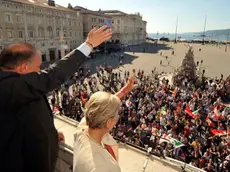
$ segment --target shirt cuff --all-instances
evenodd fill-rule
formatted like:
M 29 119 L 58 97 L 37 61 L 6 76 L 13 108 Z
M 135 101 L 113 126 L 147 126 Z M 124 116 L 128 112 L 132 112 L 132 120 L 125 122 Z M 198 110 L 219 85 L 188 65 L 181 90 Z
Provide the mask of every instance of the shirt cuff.
M 82 52 L 85 56 L 89 56 L 89 55 L 91 52 L 92 51 L 90 46 L 86 43 L 84 43 L 80 45 L 77 49 Z

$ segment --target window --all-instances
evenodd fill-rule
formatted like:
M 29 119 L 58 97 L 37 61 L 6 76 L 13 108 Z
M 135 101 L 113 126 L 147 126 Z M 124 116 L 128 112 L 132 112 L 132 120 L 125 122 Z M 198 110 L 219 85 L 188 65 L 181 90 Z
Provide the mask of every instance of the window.
M 45 37 L 44 29 L 43 28 L 39 28 L 38 33 L 38 35 L 41 39 L 41 37 Z
M 120 24 L 120 20 L 118 18 L 117 23 Z
M 42 61 L 45 62 L 46 60 L 46 54 L 42 54 Z
M 75 32 L 75 37 L 77 37 L 77 32 Z
M 12 18 L 10 13 L 5 13 L 5 22 L 12 22 Z
M 18 31 L 18 38 L 23 38 L 23 32 L 22 31 Z
M 70 38 L 72 35 L 72 31 L 70 31 Z
M 0 38 L 2 38 L 2 29 L 0 27 Z
M 52 19 L 50 17 L 48 20 L 48 24 L 52 24 Z
M 96 22 L 96 18 L 94 18 L 94 22 Z
M 45 43 L 41 43 L 41 47 L 45 47 Z
M 13 32 L 11 30 L 7 30 L 7 37 L 8 39 L 12 39 L 13 37 Z
M 94 22 L 94 18 L 92 16 L 92 22 Z
M 60 29 L 57 29 L 56 32 L 56 37 L 60 37 Z
M 29 38 L 34 38 L 34 31 L 33 30 L 29 30 Z
M 93 24 L 92 26 L 92 30 L 94 28 Z
M 41 24 L 42 22 L 42 20 L 39 16 L 38 20 L 38 24 Z
M 16 17 L 16 21 L 19 23 L 23 22 L 22 21 L 22 15 L 21 14 L 17 14 Z
M 59 19 L 56 19 L 56 24 L 59 25 Z
M 67 37 L 67 31 L 65 27 L 63 30 L 63 33 L 64 37 Z
M 0 51 L 4 50 L 3 49 L 3 46 L 0 46 Z
M 48 35 L 48 37 L 52 38 L 53 36 L 53 34 L 52 27 L 48 27 L 47 29 Z
M 79 21 L 78 25 L 81 26 L 81 23 Z

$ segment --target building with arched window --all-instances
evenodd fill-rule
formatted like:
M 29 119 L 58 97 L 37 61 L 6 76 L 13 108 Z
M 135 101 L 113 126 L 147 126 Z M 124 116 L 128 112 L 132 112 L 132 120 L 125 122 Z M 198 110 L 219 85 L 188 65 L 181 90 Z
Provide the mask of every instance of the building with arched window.
M 48 38 L 53 38 L 53 30 L 51 26 L 50 26 L 47 28 Z
M 38 29 L 38 37 L 40 38 L 44 38 L 45 37 L 45 33 L 44 28 L 40 27 Z
M 1 49 L 11 44 L 18 42 L 24 41 L 30 43 L 36 47 L 41 52 L 43 61 L 46 61 L 59 59 L 60 55 L 59 54 L 61 47 L 70 47 L 65 51 L 67 52 L 71 49 L 75 48 L 83 42 L 83 17 L 79 13 L 75 11 L 71 8 L 66 8 L 56 4 L 54 0 L 16 0 L 4 1 L 0 0 L 0 45 Z M 63 41 L 60 40 L 63 33 L 64 35 Z M 64 46 L 61 46 L 62 43 L 68 44 Z M 76 41 L 76 44 L 70 44 L 74 41 Z M 72 33 L 71 36 L 69 35 L 70 29 Z M 77 32 L 82 34 L 72 34 Z

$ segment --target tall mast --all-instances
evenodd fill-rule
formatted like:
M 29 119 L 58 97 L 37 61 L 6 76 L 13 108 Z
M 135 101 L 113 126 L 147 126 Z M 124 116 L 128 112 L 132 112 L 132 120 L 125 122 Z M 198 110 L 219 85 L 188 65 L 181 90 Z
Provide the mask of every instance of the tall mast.
M 175 43 L 177 43 L 177 35 L 178 23 L 178 17 L 177 15 L 176 24 L 175 37 Z
M 205 16 L 204 28 L 203 35 L 203 45 L 205 41 L 205 36 L 206 28 L 207 16 Z

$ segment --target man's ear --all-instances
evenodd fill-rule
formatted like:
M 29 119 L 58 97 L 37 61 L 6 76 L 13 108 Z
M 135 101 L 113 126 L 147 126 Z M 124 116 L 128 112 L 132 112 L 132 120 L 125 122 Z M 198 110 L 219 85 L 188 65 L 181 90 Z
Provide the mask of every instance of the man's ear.
M 28 73 L 27 72 L 29 67 L 27 63 L 24 63 L 22 64 L 17 67 L 16 66 L 16 71 L 22 74 Z

